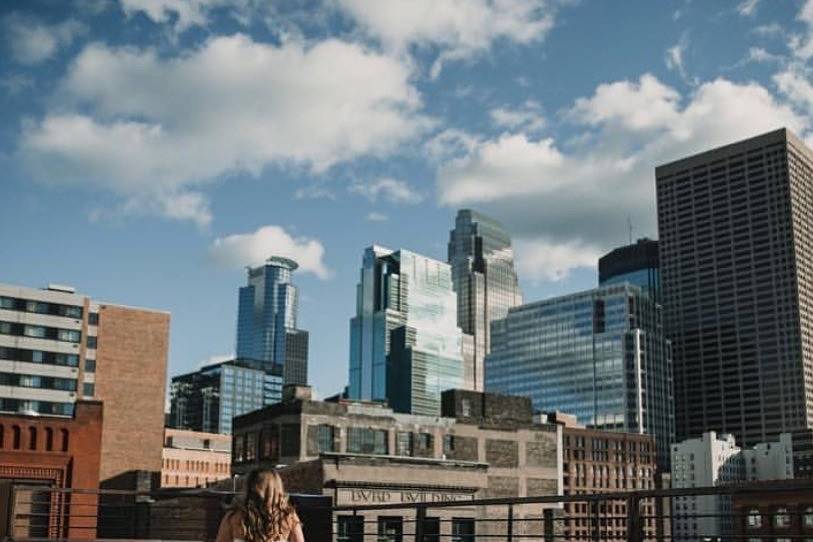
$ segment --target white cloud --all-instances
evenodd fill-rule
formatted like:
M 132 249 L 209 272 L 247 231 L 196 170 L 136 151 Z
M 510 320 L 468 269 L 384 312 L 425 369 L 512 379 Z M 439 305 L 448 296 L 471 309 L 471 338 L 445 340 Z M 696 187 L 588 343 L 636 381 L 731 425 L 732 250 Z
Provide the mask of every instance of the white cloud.
M 31 65 L 40 63 L 53 57 L 61 48 L 69 46 L 77 37 L 85 33 L 88 29 L 81 23 L 72 19 L 67 20 L 57 24 L 50 25 L 32 17 L 12 13 L 4 17 L 0 26 L 3 30 L 14 60 L 20 64 Z
M 537 131 L 544 127 L 545 121 L 540 104 L 532 100 L 528 100 L 521 106 L 517 108 L 505 107 L 501 107 L 495 108 L 489 111 L 492 123 L 498 127 L 514 129 L 522 128 L 528 131 Z
M 582 132 L 564 143 L 550 138 L 534 138 L 524 133 L 504 134 L 494 139 L 480 139 L 466 152 L 441 163 L 436 174 L 440 201 L 450 206 L 475 205 L 502 220 L 517 239 L 524 240 L 526 273 L 540 281 L 563 277 L 571 268 L 594 265 L 596 255 L 615 246 L 625 236 L 626 218 L 630 216 L 639 235 L 655 236 L 654 167 L 678 158 L 784 126 L 803 135 L 808 122 L 758 84 L 737 84 L 721 78 L 701 85 L 686 98 L 651 75 L 643 75 L 637 82 L 621 81 L 599 85 L 592 96 L 578 99 L 566 115 Z M 523 246 L 518 244 L 518 259 Z
M 801 35 L 792 35 L 789 43 L 791 50 L 795 56 L 803 60 L 807 60 L 813 57 L 813 0 L 806 0 L 802 7 L 797 15 L 797 19 L 803 23 L 806 27 L 805 33 Z
M 122 9 L 127 17 L 131 17 L 138 13 L 142 13 L 157 24 L 172 24 L 174 30 L 179 33 L 193 26 L 206 26 L 208 22 L 208 11 L 216 7 L 227 5 L 236 7 L 240 2 L 236 0 L 120 0 Z
M 372 202 L 376 202 L 380 198 L 392 203 L 413 204 L 419 203 L 423 200 L 423 196 L 409 185 L 407 182 L 391 178 L 384 177 L 366 183 L 358 182 L 351 184 L 347 189 L 352 193 L 360 195 L 368 199 Z
M 366 215 L 366 220 L 372 222 L 383 222 L 388 220 L 388 216 L 382 213 L 376 212 L 371 212 Z
M 312 273 L 321 279 L 328 279 L 332 274 L 323 261 L 324 253 L 324 248 L 320 240 L 304 237 L 293 237 L 284 228 L 274 225 L 266 225 L 251 233 L 231 235 L 215 239 L 209 249 L 209 254 L 213 261 L 223 266 L 235 268 L 250 265 L 259 265 L 272 256 L 280 256 L 294 259 L 299 265 L 299 270 Z
M 19 149 L 35 178 L 102 188 L 134 201 L 162 201 L 166 194 L 187 193 L 191 186 L 238 173 L 258 174 L 269 165 L 296 165 L 320 174 L 338 163 L 364 156 L 385 156 L 430 127 L 432 122 L 420 114 L 421 98 L 410 82 L 411 69 L 401 61 L 334 39 L 308 46 L 291 41 L 279 46 L 258 43 L 241 34 L 210 39 L 199 48 L 171 57 L 160 57 L 154 50 L 116 49 L 97 44 L 86 47 L 69 68 L 57 91 L 53 108 L 43 118 L 25 124 Z M 190 198 L 169 206 L 163 214 L 176 218 L 190 218 Z
M 596 267 L 598 258 L 604 253 L 599 246 L 586 245 L 579 241 L 558 242 L 553 240 L 541 239 L 525 239 L 519 238 L 514 241 L 518 273 L 522 276 L 526 276 L 537 282 L 542 281 L 555 282 L 566 278 L 572 269 L 583 267 Z
M 542 40 L 554 25 L 555 10 L 552 2 L 544 0 L 379 0 L 372 2 L 365 0 L 336 0 L 339 6 L 369 34 L 378 39 L 387 50 L 398 52 L 406 51 L 411 47 L 437 47 L 441 51 L 432 69 L 433 76 L 438 74 L 444 62 L 471 58 L 486 51 L 498 40 L 503 39 L 522 44 L 527 44 Z
M 688 52 L 689 44 L 688 34 L 684 32 L 681 36 L 677 44 L 667 49 L 664 59 L 666 65 L 668 69 L 677 72 L 685 82 L 690 83 L 695 82 L 688 76 L 685 64 L 685 56 Z
M 0 86 L 8 95 L 17 95 L 24 91 L 33 89 L 35 86 L 35 82 L 33 78 L 29 76 L 21 74 L 12 74 L 0 79 Z
M 813 87 L 803 67 L 796 67 L 790 67 L 774 75 L 773 79 L 779 90 L 783 94 L 792 102 L 809 113 L 813 113 Z
M 751 16 L 755 14 L 758 5 L 760 0 L 742 0 L 737 7 L 737 11 L 740 15 L 745 16 Z

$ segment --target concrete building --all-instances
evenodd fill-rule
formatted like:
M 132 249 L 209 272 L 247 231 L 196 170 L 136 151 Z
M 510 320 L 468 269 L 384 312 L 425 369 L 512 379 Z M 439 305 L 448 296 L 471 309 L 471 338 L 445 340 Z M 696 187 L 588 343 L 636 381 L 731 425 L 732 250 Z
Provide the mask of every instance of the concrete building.
M 813 218 L 813 154 L 804 143 L 785 128 L 656 167 L 660 262 L 666 330 L 673 345 L 677 439 L 696 437 L 709 430 L 733 434 L 744 446 L 771 440 L 784 432 L 793 432 L 795 447 L 812 451 L 813 407 L 813 235 L 809 226 Z
M 664 471 L 668 470 L 670 444 L 674 436 L 670 348 L 663 331 L 660 307 L 636 285 L 621 283 L 511 308 L 505 318 L 492 323 L 491 352 L 486 358 L 486 390 L 494 392 L 531 397 L 535 409 L 544 412 L 561 411 L 574 414 L 582 425 L 596 429 L 651 434 L 657 441 L 658 464 Z
M 782 434 L 777 442 L 761 443 L 743 451 L 737 444 L 732 434 L 718 436 L 714 431 L 704 433 L 701 438 L 685 440 L 672 446 L 672 483 L 674 488 L 695 488 L 710 487 L 746 481 L 784 480 L 793 478 L 791 434 Z M 707 495 L 678 497 L 673 500 L 673 524 L 675 540 L 697 540 L 706 537 L 731 536 L 733 529 L 731 498 L 724 496 Z
M 137 471 L 160 472 L 161 463 L 169 324 L 169 313 L 103 303 L 77 293 L 73 288 L 53 285 L 45 290 L 0 284 L 0 411 L 72 417 L 75 401 L 82 399 L 103 400 L 104 408 L 100 478 L 104 484 L 120 485 L 121 480 Z
M 48 488 L 94 490 L 99 487 L 100 477 L 103 407 L 101 402 L 80 400 L 71 404 L 72 416 L 0 414 L 0 538 L 96 539 L 96 517 L 87 514 L 88 509 L 93 510 L 97 504 L 96 495 L 79 493 L 72 495 L 69 506 L 47 492 Z M 34 517 L 27 514 L 43 514 Z
M 286 384 L 307 384 L 308 332 L 297 328 L 298 308 L 298 290 L 292 282 L 292 275 L 299 265 L 291 259 L 273 256 L 265 264 L 248 269 L 248 284 L 239 290 L 236 354 L 238 358 L 258 360 L 269 365 L 279 365 L 283 367 L 283 377 Z
M 348 397 L 357 400 L 387 401 L 394 411 L 437 416 L 440 412 L 440 393 L 447 389 L 460 388 L 463 383 L 462 334 L 457 324 L 457 297 L 452 287 L 451 268 L 448 264 L 405 250 L 393 251 L 376 245 L 365 250 L 360 282 L 357 287 L 357 309 L 350 326 L 350 353 Z
M 457 295 L 457 322 L 464 335 L 464 353 L 463 388 L 484 392 L 484 360 L 490 349 L 490 325 L 493 320 L 504 318 L 510 308 L 522 304 L 522 294 L 518 283 L 510 237 L 500 223 L 487 216 L 472 210 L 465 209 L 458 211 L 454 228 L 450 233 L 448 248 L 448 262 L 452 268 L 453 287 Z
M 595 430 L 586 428 L 578 423 L 575 416 L 557 412 L 547 415 L 547 421 L 562 426 L 563 440 L 563 485 L 564 495 L 595 494 L 656 489 L 656 440 L 650 435 Z M 563 526 L 563 535 L 568 540 L 625 540 L 627 536 L 626 520 L 627 504 L 625 500 L 619 499 L 595 504 L 585 503 L 568 503 L 564 505 L 565 519 Z M 652 534 L 664 528 L 665 523 L 648 518 L 645 523 L 645 531 Z M 647 502 L 642 511 L 644 515 L 653 516 L 655 511 L 652 503 Z M 597 515 L 614 517 L 600 523 L 593 521 Z
M 526 398 L 510 397 L 459 390 L 443 392 L 441 417 L 400 414 L 381 404 L 344 401 L 332 403 L 310 400 L 308 389 L 287 389 L 288 395 L 283 402 L 236 418 L 232 458 L 234 473 L 246 473 L 250 468 L 289 465 L 280 471 L 289 491 L 332 496 L 337 505 L 410 502 L 429 500 L 461 500 L 461 508 L 432 512 L 438 535 L 448 537 L 454 532 L 476 534 L 473 518 L 488 512 L 465 506 L 465 500 L 472 498 L 562 494 L 561 427 L 554 424 L 534 424 L 530 401 Z M 412 511 L 391 510 L 386 512 L 366 512 L 355 518 L 343 514 L 336 518 L 340 535 L 359 527 L 355 522 L 363 518 L 375 524 L 382 535 L 408 536 L 413 530 Z M 515 509 L 516 517 L 542 518 L 542 506 L 536 505 L 526 509 L 520 506 Z M 476 525 L 485 535 L 488 526 Z M 533 528 L 541 527 L 541 522 L 533 522 Z
M 205 366 L 195 371 L 173 377 L 170 389 L 170 410 L 168 424 L 171 428 L 210 433 L 232 434 L 232 417 L 249 412 L 280 401 L 282 396 L 283 378 L 283 368 L 279 365 L 256 360 L 235 359 Z
M 230 477 L 231 461 L 231 437 L 226 435 L 166 428 L 163 451 L 163 464 L 160 484 L 162 488 L 186 488 L 205 487 Z
M 636 243 L 614 249 L 600 258 L 598 264 L 599 286 L 626 283 L 638 286 L 657 303 L 661 303 L 661 293 L 659 263 L 658 241 L 645 238 L 638 239 Z

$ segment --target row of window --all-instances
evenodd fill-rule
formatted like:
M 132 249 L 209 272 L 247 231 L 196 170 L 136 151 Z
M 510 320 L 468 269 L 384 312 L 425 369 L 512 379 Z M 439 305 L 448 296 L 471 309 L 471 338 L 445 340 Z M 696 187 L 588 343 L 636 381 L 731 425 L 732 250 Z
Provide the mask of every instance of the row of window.
M 77 389 L 77 380 L 70 378 L 65 378 L 25 374 L 0 372 L 0 385 L 9 386 L 54 390 L 75 392 Z
M 17 348 L 0 347 L 0 360 L 4 360 L 25 362 L 72 367 L 78 367 L 79 363 L 79 354 L 69 354 Z
M 365 524 L 364 517 L 359 515 L 338 515 L 337 520 L 337 542 L 364 542 L 366 535 L 372 534 L 365 531 Z M 378 542 L 404 542 L 404 518 L 400 516 L 379 516 L 376 522 Z M 475 527 L 475 518 L 451 518 L 451 542 L 474 542 L 476 538 Z M 441 542 L 440 526 L 441 522 L 439 517 L 424 517 L 422 528 L 424 542 Z M 405 522 L 411 522 L 408 518 Z
M 66 403 L 45 401 L 31 400 L 8 398 L 0 398 L 0 412 L 23 413 L 32 413 L 60 416 L 73 416 L 74 410 L 74 405 L 71 401 Z
M 773 527 L 778 528 L 789 528 L 791 525 L 791 512 L 786 508 L 778 508 L 771 517 Z M 746 524 L 747 529 L 758 529 L 763 527 L 763 519 L 764 515 L 757 509 L 750 509 L 747 515 Z M 813 529 L 813 506 L 808 506 L 801 515 L 802 519 L 802 525 L 807 529 Z
M 4 296 L 0 296 L 0 309 L 13 310 L 41 314 L 45 314 L 81 319 L 83 315 L 83 308 L 79 306 L 68 305 L 23 299 Z M 98 317 L 98 313 L 89 313 L 94 314 Z
M 52 327 L 0 321 L 0 334 L 55 340 L 66 342 L 79 343 L 81 340 L 81 331 L 77 330 L 72 330 Z
M 0 449 L 24 450 L 37 451 L 58 451 L 67 452 L 69 447 L 69 434 L 68 430 L 63 428 L 56 431 L 52 428 L 48 427 L 44 428 L 44 442 L 40 442 L 40 435 L 41 433 L 37 427 L 28 427 L 25 432 L 19 425 L 14 425 L 9 428 L 0 424 Z M 8 438 L 5 436 L 8 430 Z M 57 443 L 55 438 L 59 438 Z

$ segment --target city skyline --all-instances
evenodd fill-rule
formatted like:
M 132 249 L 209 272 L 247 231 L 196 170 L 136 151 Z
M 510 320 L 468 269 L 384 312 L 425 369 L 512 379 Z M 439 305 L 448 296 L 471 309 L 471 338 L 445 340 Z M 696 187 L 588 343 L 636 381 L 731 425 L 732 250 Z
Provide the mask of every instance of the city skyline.
M 596 256 L 628 241 L 627 218 L 634 224 L 634 237 L 656 237 L 653 170 L 657 164 L 786 125 L 807 140 L 810 122 L 807 63 L 810 28 L 803 2 L 737 2 L 709 7 L 693 2 L 629 2 L 613 7 L 596 2 L 520 1 L 499 14 L 493 2 L 473 1 L 471 10 L 411 17 L 407 6 L 390 26 L 380 11 L 361 12 L 349 0 L 315 5 L 316 17 L 305 18 L 298 6 L 267 12 L 255 2 L 199 3 L 180 13 L 167 1 L 148 11 L 134 0 L 80 3 L 4 2 L 0 16 L 4 38 L 0 44 L 0 107 L 6 121 L 0 129 L 4 195 L 11 201 L 0 217 L 3 282 L 39 288 L 51 282 L 70 284 L 101 299 L 167 310 L 173 314 L 169 374 L 188 372 L 205 362 L 234 357 L 235 287 L 243 281 L 244 265 L 257 265 L 274 252 L 300 261 L 301 327 L 311 332 L 312 382 L 323 397 L 339 390 L 346 374 L 347 320 L 352 314 L 358 250 L 373 243 L 406 247 L 439 260 L 445 259 L 445 234 L 458 208 L 474 208 L 502 222 L 512 237 L 521 288 L 530 301 L 594 286 Z M 242 62 L 250 56 L 259 60 L 257 72 Z M 336 117 L 345 101 L 350 115 Z

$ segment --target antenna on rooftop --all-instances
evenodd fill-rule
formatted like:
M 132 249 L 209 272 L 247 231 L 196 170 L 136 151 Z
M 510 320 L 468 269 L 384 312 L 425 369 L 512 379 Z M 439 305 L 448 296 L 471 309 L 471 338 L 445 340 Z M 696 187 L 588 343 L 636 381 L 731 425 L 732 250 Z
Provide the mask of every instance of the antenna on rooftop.
M 629 237 L 629 244 L 632 245 L 633 241 L 633 226 L 632 222 L 631 217 L 632 216 L 628 215 L 627 220 L 627 225 Z

